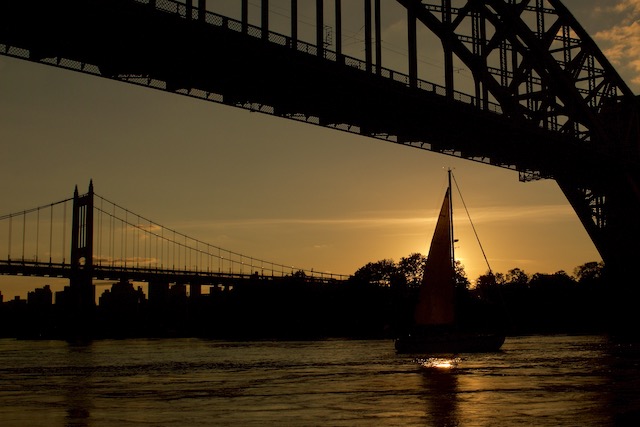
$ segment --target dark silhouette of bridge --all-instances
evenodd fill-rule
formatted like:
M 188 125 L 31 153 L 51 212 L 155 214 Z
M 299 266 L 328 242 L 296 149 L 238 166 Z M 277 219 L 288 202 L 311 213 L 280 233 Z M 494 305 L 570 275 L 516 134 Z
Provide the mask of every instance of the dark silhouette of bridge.
M 194 287 L 205 285 L 232 285 L 242 281 L 259 279 L 272 281 L 288 277 L 293 277 L 319 283 L 347 279 L 345 275 L 315 271 L 263 260 L 209 244 L 154 222 L 112 202 L 95 193 L 91 182 L 87 193 L 81 195 L 76 187 L 73 197 L 31 209 L 0 216 L 0 239 L 8 250 L 6 259 L 0 260 L 0 274 L 63 278 L 70 279 L 71 283 L 85 283 L 80 288 L 91 289 L 92 280 L 115 280 L 188 284 Z M 95 297 L 92 290 L 84 299 L 92 302 Z M 66 246 L 70 236 L 70 247 Z
M 147 282 L 150 294 L 156 290 L 168 289 L 171 284 L 189 288 L 190 296 L 196 298 L 201 295 L 203 286 L 218 290 L 230 290 L 236 287 L 276 287 L 294 282 L 303 285 L 339 284 L 348 279 L 346 275 L 315 271 L 260 259 L 212 245 L 156 223 L 108 200 L 95 193 L 92 181 L 86 194 L 80 194 L 76 186 L 73 197 L 38 207 L 0 216 L 0 241 L 7 250 L 6 259 L 0 260 L 0 275 L 59 278 L 68 279 L 69 284 L 60 295 L 59 303 L 72 313 L 66 328 L 70 332 L 90 336 L 96 300 L 96 280 L 109 281 L 125 284 L 132 282 Z
M 576 212 L 611 272 L 618 278 L 624 277 L 630 248 L 636 252 L 640 234 L 640 198 L 639 101 L 582 27 L 559 0 L 387 0 L 385 7 L 398 7 L 406 17 L 406 73 L 397 72 L 382 65 L 381 0 L 363 0 L 359 16 L 348 16 L 364 23 L 363 57 L 347 55 L 343 41 L 343 2 L 315 0 L 315 37 L 305 41 L 299 29 L 298 0 L 290 1 L 289 26 L 276 33 L 270 24 L 269 0 L 261 0 L 259 25 L 251 24 L 248 0 L 240 0 L 238 18 L 212 13 L 215 1 L 131 0 L 62 0 L 44 1 L 4 0 L 0 6 L 0 54 L 327 127 L 519 171 L 521 180 L 547 178 L 556 180 Z M 441 83 L 425 81 L 418 62 L 424 30 L 439 40 L 444 63 Z M 456 66 L 467 67 L 474 81 L 468 86 L 456 79 Z M 327 38 L 328 21 L 332 38 Z

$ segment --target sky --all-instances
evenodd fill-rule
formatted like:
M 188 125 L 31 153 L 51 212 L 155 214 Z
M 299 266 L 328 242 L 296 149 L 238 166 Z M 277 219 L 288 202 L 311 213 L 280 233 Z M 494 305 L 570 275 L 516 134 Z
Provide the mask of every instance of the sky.
M 553 180 L 519 183 L 517 172 L 276 117 L 2 56 L 0 60 L 0 215 L 54 202 L 72 196 L 76 184 L 83 193 L 92 178 L 96 193 L 140 215 L 208 243 L 257 258 L 305 269 L 349 275 L 367 263 L 389 258 L 395 261 L 416 252 L 426 254 L 446 185 L 446 168 L 452 168 L 493 271 L 505 273 L 516 266 L 529 274 L 565 271 L 571 274 L 576 266 L 601 259 L 573 210 Z M 636 94 L 640 86 L 640 0 L 568 0 L 564 3 L 593 38 Z M 458 256 L 472 281 L 488 270 L 462 207 L 454 204 Z M 403 19 L 388 2 L 383 1 L 383 65 L 403 72 L 406 60 L 398 26 Z M 48 282 L 58 289 L 65 284 L 47 279 L 4 277 L 0 279 L 0 292 L 8 299 Z M 440 56 L 425 49 L 420 52 L 420 69 L 426 79 L 442 71 Z M 362 33 L 361 24 L 346 21 L 343 33 L 355 41 L 344 45 L 357 52 Z M 285 1 L 273 1 L 271 22 L 286 21 Z M 237 13 L 239 1 L 216 1 L 220 12 Z M 301 2 L 300 19 L 313 22 L 312 2 Z M 253 0 L 250 19 L 256 22 L 258 1 Z M 458 78 L 464 79 L 466 70 L 461 67 Z M 301 25 L 301 34 L 314 32 Z M 350 9 L 356 2 L 342 2 Z

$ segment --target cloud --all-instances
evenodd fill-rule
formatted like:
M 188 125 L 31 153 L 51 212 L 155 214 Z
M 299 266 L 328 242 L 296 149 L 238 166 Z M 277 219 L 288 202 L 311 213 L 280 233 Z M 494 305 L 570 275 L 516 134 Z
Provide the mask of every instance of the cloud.
M 213 221 L 198 221 L 181 224 L 178 228 L 183 231 L 190 229 L 212 229 L 282 227 L 314 227 L 347 229 L 352 228 L 391 228 L 420 227 L 435 224 L 436 220 L 435 212 L 429 216 L 413 211 L 395 211 L 392 212 L 365 213 L 357 217 L 327 218 L 255 218 Z M 562 221 L 576 217 L 571 207 L 567 205 L 511 206 L 497 206 L 473 209 L 470 214 L 474 224 L 487 223 L 521 222 L 532 223 Z M 456 217 L 461 221 L 469 222 L 467 216 L 459 209 Z
M 525 206 L 508 206 L 488 207 L 483 209 L 475 210 L 470 213 L 472 219 L 474 223 L 491 223 L 518 222 L 523 222 L 532 223 L 562 221 L 568 219 L 575 218 L 576 215 L 571 207 L 568 205 L 547 205 Z M 462 214 L 458 214 L 459 219 Z M 466 216 L 463 220 L 467 221 Z
M 613 6 L 614 10 L 619 13 L 626 13 L 630 12 L 637 16 L 640 12 L 640 0 L 624 0 Z M 631 16 L 626 19 L 634 19 L 636 16 Z
M 640 12 L 640 0 L 622 0 L 612 6 L 598 6 L 593 10 L 598 13 L 616 13 L 623 14 L 621 13 L 632 14 L 625 16 L 624 22 L 628 23 L 634 20 Z
M 595 34 L 595 39 L 607 45 L 603 50 L 608 59 L 614 64 L 622 67 L 634 73 L 631 78 L 633 83 L 640 84 L 640 23 L 638 19 L 640 16 L 640 0 L 623 0 L 612 6 L 598 9 L 602 13 L 613 13 L 622 15 L 618 24 L 608 29 L 600 31 Z

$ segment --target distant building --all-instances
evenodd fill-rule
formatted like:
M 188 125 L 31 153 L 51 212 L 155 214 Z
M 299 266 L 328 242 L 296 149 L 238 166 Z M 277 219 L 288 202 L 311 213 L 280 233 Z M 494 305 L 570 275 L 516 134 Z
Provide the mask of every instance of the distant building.
M 26 307 L 27 303 L 27 300 L 22 300 L 19 296 L 15 296 L 13 300 L 9 300 L 7 303 L 10 307 L 17 308 L 22 307 Z
M 163 306 L 167 304 L 168 299 L 170 284 L 165 282 L 150 281 L 148 286 L 149 302 L 150 306 Z
M 27 299 L 27 304 L 31 307 L 42 307 L 51 306 L 53 303 L 53 294 L 51 290 L 50 285 L 46 285 L 42 288 L 38 288 L 33 291 L 28 292 Z
M 67 299 L 69 292 L 69 286 L 65 286 L 62 291 L 56 291 L 54 301 L 56 306 L 61 306 L 66 305 L 68 298 Z
M 121 281 L 112 285 L 111 290 L 105 290 L 99 299 L 99 306 L 107 308 L 114 308 L 127 309 L 135 311 L 139 305 L 143 304 L 147 301 L 141 286 L 135 291 L 133 285 L 126 280 L 121 280 Z

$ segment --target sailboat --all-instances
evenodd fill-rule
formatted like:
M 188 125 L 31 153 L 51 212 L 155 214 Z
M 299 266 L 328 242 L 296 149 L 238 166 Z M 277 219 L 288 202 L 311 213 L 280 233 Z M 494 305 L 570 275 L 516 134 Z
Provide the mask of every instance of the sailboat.
M 460 323 L 456 311 L 454 240 L 452 214 L 452 171 L 448 169 L 448 184 L 431 243 L 419 292 L 418 300 L 414 314 L 414 323 L 410 331 L 394 340 L 397 353 L 449 353 L 490 352 L 499 351 L 505 340 L 505 335 L 501 331 L 484 328 L 474 328 Z M 477 324 L 485 323 L 478 320 Z

